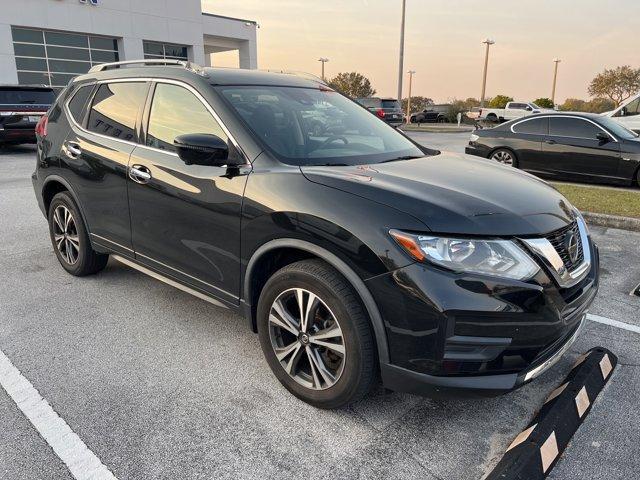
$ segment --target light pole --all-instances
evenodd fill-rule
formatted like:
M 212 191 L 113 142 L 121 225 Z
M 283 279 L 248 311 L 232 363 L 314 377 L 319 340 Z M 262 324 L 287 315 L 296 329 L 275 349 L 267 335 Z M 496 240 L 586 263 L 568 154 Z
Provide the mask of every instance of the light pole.
M 555 100 L 556 88 L 558 69 L 558 65 L 561 61 L 560 59 L 556 58 L 554 58 L 553 62 L 555 63 L 554 72 L 551 101 L 552 100 L 555 108 Z
M 407 73 L 409 74 L 409 86 L 408 95 L 407 112 L 407 116 L 406 123 L 409 124 L 410 122 L 411 103 L 412 81 L 412 77 L 417 72 L 413 70 L 409 70 Z
M 321 58 L 317 60 L 322 63 L 321 76 L 322 80 L 325 81 L 325 63 L 329 61 L 329 59 L 327 58 L 321 57 Z
M 481 43 L 486 44 L 485 61 L 484 68 L 482 88 L 481 101 L 481 107 L 484 107 L 485 103 L 486 84 L 487 76 L 488 63 L 489 53 L 489 46 L 495 44 L 495 42 L 493 39 L 487 38 Z
M 402 100 L 402 93 L 403 71 L 404 49 L 405 21 L 406 5 L 406 0 L 402 0 L 402 16 L 401 21 L 400 44 L 399 58 L 398 81 L 398 101 L 401 102 Z

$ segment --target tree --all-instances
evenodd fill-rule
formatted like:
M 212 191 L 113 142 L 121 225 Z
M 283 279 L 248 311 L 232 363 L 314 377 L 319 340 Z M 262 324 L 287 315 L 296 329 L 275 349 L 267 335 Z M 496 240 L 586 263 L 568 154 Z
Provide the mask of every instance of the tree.
M 369 97 L 375 95 L 376 90 L 372 88 L 370 81 L 360 73 L 356 72 L 342 72 L 329 81 L 329 86 L 343 94 L 352 98 Z
M 585 112 L 587 111 L 587 102 L 584 100 L 573 98 L 567 98 L 564 103 L 560 106 L 560 110 L 564 111 Z
M 627 65 L 611 69 L 606 69 L 592 80 L 588 88 L 589 95 L 597 97 L 605 97 L 615 102 L 617 106 L 640 90 L 640 69 L 634 69 Z
M 535 104 L 543 108 L 547 108 L 551 109 L 555 107 L 554 102 L 549 98 L 545 97 L 541 97 L 533 101 Z
M 453 99 L 450 100 L 448 109 L 447 116 L 450 122 L 456 122 L 458 112 L 463 114 L 469 111 L 474 107 L 480 107 L 480 102 L 478 99 L 470 97 L 465 100 Z
M 434 101 L 430 98 L 421 96 L 411 96 L 411 113 L 420 112 L 428 108 L 430 105 L 434 105 Z M 405 113 L 407 110 L 407 104 L 408 98 L 404 98 L 402 101 L 402 108 Z
M 617 106 L 613 100 L 606 98 L 595 98 L 588 102 L 589 106 L 589 112 L 596 113 L 601 113 L 609 111 L 614 110 Z
M 503 95 L 495 95 L 497 96 L 493 97 L 489 103 L 489 108 L 496 108 L 503 109 L 505 108 L 507 103 L 510 102 L 514 100 L 512 97 Z
M 595 98 L 589 101 L 573 98 L 569 98 L 560 106 L 560 110 L 567 111 L 597 113 L 601 113 L 612 110 L 616 107 L 615 102 L 607 98 Z

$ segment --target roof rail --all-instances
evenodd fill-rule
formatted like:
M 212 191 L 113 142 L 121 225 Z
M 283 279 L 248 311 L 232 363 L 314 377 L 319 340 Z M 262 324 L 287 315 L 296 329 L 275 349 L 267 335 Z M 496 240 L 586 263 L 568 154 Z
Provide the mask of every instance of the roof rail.
M 91 67 L 88 73 L 94 73 L 116 68 L 120 68 L 121 66 L 136 65 L 148 66 L 161 65 L 179 66 L 203 76 L 206 76 L 204 70 L 200 65 L 187 61 L 171 59 L 143 59 L 139 60 L 134 60 L 114 62 L 98 64 Z
M 329 85 L 325 80 L 318 76 L 307 72 L 297 71 L 293 71 L 281 69 L 268 69 L 266 70 L 261 70 L 271 73 L 278 73 L 283 74 L 292 75 L 319 83 L 323 85 Z

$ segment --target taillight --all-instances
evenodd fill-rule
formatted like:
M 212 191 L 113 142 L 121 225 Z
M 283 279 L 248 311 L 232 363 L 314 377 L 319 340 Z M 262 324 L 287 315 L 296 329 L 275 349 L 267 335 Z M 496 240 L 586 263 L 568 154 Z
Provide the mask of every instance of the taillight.
M 35 133 L 40 137 L 46 137 L 47 134 L 48 116 L 47 114 L 44 114 L 37 123 L 35 129 Z
M 385 117 L 385 113 L 383 109 L 379 109 L 376 111 L 376 115 L 380 118 L 383 119 Z

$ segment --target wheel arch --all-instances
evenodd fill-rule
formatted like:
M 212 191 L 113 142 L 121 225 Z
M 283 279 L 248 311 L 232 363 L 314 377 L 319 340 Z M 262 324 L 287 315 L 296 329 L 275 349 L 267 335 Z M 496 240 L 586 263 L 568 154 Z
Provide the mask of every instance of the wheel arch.
M 49 206 L 54 196 L 58 193 L 65 191 L 69 193 L 73 199 L 79 211 L 88 233 L 90 232 L 89 226 L 83 208 L 75 191 L 68 181 L 57 175 L 50 175 L 44 180 L 41 193 L 45 210 L 45 215 L 48 216 Z
M 345 277 L 358 294 L 368 314 L 374 332 L 380 363 L 389 363 L 388 345 L 383 320 L 376 303 L 364 282 L 347 263 L 331 252 L 315 244 L 304 240 L 289 238 L 282 238 L 269 241 L 257 249 L 251 257 L 247 264 L 242 283 L 242 301 L 244 314 L 248 317 L 252 329 L 256 332 L 256 312 L 257 300 L 264 284 L 258 280 L 268 280 L 269 274 L 264 279 L 261 268 L 276 256 L 285 253 L 291 255 L 286 263 L 281 266 L 306 258 L 319 258 L 325 261 Z

